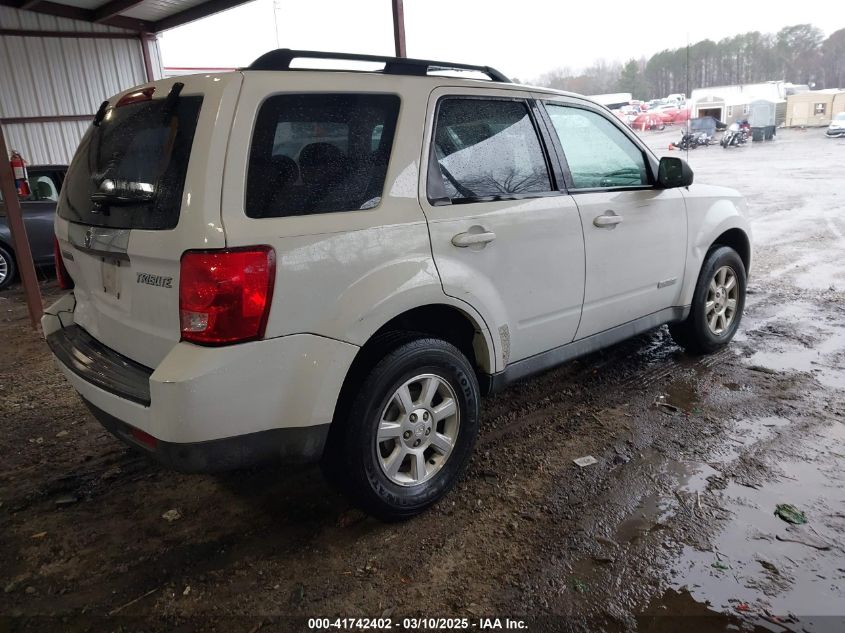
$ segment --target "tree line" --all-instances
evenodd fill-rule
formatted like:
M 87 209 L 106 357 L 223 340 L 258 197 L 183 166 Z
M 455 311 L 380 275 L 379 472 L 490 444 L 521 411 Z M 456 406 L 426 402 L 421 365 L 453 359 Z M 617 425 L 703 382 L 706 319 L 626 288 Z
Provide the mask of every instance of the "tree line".
M 826 38 L 821 30 L 809 23 L 785 27 L 776 33 L 747 32 L 715 42 L 707 38 L 687 47 L 663 50 L 646 59 L 631 59 L 625 63 L 600 61 L 580 72 L 573 72 L 571 68 L 559 68 L 542 76 L 538 82 L 544 86 L 586 94 L 630 92 L 635 99 L 649 99 L 675 93 L 689 94 L 694 89 L 714 86 L 753 83 L 776 80 L 808 85 L 812 88 L 845 88 L 845 28 L 836 31 Z

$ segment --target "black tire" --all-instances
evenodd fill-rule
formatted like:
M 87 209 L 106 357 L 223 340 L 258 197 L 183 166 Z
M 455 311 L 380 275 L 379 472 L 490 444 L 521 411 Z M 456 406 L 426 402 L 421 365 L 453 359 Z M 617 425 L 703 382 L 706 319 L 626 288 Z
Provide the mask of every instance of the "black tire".
M 15 259 L 9 249 L 2 245 L 0 245 L 0 272 L 5 268 L 6 272 L 2 279 L 0 279 L 0 290 L 4 289 L 12 283 L 16 276 L 17 272 Z
M 480 392 L 475 373 L 468 359 L 452 344 L 436 338 L 419 338 L 397 344 L 371 367 L 351 403 L 346 417 L 339 410 L 333 423 L 341 425 L 333 449 L 326 452 L 324 459 L 342 459 L 346 481 L 342 486 L 365 511 L 385 521 L 403 520 L 419 514 L 442 498 L 455 484 L 463 473 L 471 455 L 478 432 Z M 382 415 L 397 389 L 407 381 L 423 374 L 431 374 L 447 382 L 453 391 L 459 414 L 459 425 L 451 453 L 436 472 L 420 484 L 402 485 L 390 479 L 382 468 L 376 436 Z M 338 471 L 326 463 L 323 471 Z
M 732 340 L 739 326 L 745 306 L 747 280 L 745 267 L 738 253 L 730 247 L 718 245 L 709 251 L 702 266 L 694 293 L 689 316 L 682 322 L 669 325 L 669 331 L 674 341 L 688 352 L 694 354 L 705 354 L 714 352 L 722 348 Z M 707 322 L 706 315 L 706 306 L 710 284 L 716 272 L 727 265 L 734 272 L 737 283 L 736 309 L 732 320 L 727 328 L 719 334 L 713 332 Z

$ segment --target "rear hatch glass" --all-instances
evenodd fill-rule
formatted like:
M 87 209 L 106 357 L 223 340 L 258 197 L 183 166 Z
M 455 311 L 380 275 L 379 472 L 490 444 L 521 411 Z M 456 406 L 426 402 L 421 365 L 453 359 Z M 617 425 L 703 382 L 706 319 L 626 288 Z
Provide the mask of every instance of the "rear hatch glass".
M 161 230 L 174 228 L 178 223 L 185 177 L 202 98 L 198 96 L 175 97 L 136 102 L 109 108 L 99 123 L 91 126 L 83 138 L 63 184 L 66 194 L 58 208 L 59 216 L 72 222 L 93 226 L 121 229 Z

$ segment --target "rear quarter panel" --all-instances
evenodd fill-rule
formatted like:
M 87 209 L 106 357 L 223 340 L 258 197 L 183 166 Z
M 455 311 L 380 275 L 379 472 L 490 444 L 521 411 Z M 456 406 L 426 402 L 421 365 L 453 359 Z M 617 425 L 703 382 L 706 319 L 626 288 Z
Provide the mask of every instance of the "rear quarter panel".
M 43 265 L 51 263 L 53 259 L 53 247 L 54 225 L 56 204 L 51 202 L 36 202 L 32 203 L 22 202 L 21 204 L 26 231 L 33 259 L 36 264 Z M 0 242 L 14 251 L 14 246 L 6 215 L 5 207 L 0 203 Z

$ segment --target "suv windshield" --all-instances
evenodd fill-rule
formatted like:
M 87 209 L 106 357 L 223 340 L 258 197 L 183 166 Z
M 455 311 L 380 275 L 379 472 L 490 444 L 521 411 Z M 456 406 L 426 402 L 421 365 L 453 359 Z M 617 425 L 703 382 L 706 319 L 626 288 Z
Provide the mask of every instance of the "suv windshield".
M 178 222 L 184 181 L 202 98 L 193 96 L 174 100 L 162 99 L 150 100 L 109 108 L 98 125 L 92 125 L 86 133 L 69 168 L 64 185 L 66 196 L 59 205 L 58 214 L 64 219 L 89 225 L 117 228 L 172 229 Z

